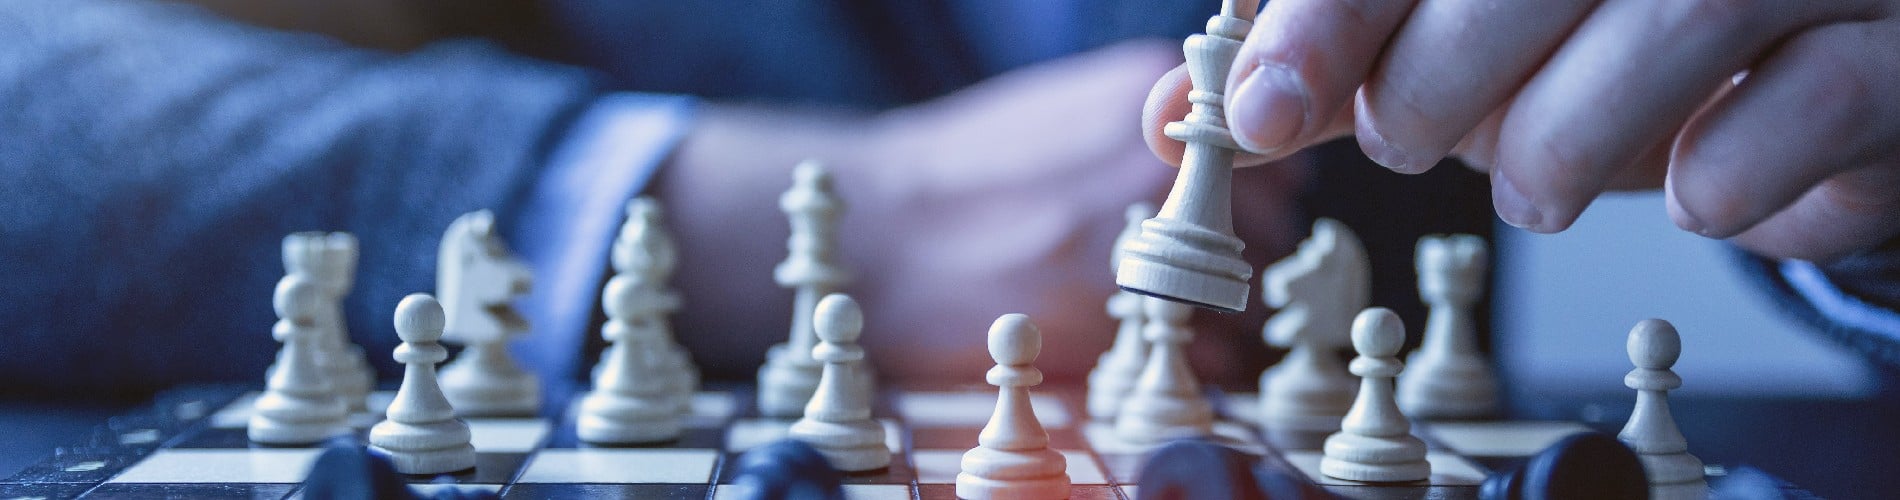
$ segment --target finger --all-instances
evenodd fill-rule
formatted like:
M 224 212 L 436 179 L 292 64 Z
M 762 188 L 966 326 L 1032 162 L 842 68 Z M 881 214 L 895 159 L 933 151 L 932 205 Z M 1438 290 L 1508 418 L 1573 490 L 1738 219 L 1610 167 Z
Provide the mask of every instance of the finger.
M 1598 2 L 1594 0 L 1544 2 L 1473 0 L 1421 0 L 1384 52 L 1361 92 L 1356 125 L 1359 144 L 1371 159 L 1396 171 L 1410 173 L 1423 172 L 1437 163 L 1469 132 L 1512 96 Z
M 1900 30 L 1896 23 L 1856 23 L 1825 26 L 1794 37 L 1754 69 L 1741 85 L 1689 124 L 1675 147 L 1669 198 L 1670 214 L 1683 229 L 1719 239 L 1737 234 L 1796 201 L 1818 183 L 1846 169 L 1869 164 L 1893 155 L 1895 141 L 1900 139 L 1900 125 L 1891 117 L 1900 116 L 1900 108 L 1889 99 L 1900 87 L 1890 76 L 1900 71 L 1900 36 L 1890 35 Z
M 1268 3 L 1241 49 L 1229 74 L 1227 112 L 1237 142 L 1248 150 L 1263 153 L 1302 147 L 1327 131 L 1339 111 L 1347 108 L 1357 88 L 1364 82 L 1383 47 L 1411 9 L 1415 0 L 1279 0 Z
M 1771 258 L 1792 258 L 1826 262 L 1879 244 L 1900 234 L 1900 191 L 1890 187 L 1900 183 L 1900 164 L 1886 164 L 1847 172 L 1830 179 L 1808 192 L 1792 205 L 1730 240 L 1744 248 Z
M 1185 149 L 1185 143 L 1165 135 L 1164 130 L 1166 124 L 1183 119 L 1191 111 L 1191 104 L 1186 97 L 1192 86 L 1184 64 L 1167 72 L 1158 80 L 1148 95 L 1143 108 L 1142 119 L 1143 138 L 1152 152 L 1163 161 L 1172 166 L 1179 166 Z M 1267 156 L 1243 151 L 1237 153 L 1234 162 L 1236 167 L 1249 167 L 1263 165 L 1277 159 L 1280 155 Z
M 1499 215 L 1508 223 L 1540 233 L 1566 229 L 1622 168 L 1658 139 L 1674 134 L 1712 92 L 1726 79 L 1755 60 L 1776 41 L 1802 27 L 1858 13 L 1854 2 L 1790 2 L 1607 0 L 1585 20 L 1513 100 L 1501 130 L 1498 164 L 1504 186 L 1493 188 Z
M 1144 104 L 1141 123 L 1144 140 L 1157 157 L 1170 165 L 1179 166 L 1185 149 L 1185 143 L 1165 136 L 1164 129 L 1166 124 L 1184 119 L 1191 107 L 1186 95 L 1192 89 L 1184 64 L 1167 72 L 1155 83 Z

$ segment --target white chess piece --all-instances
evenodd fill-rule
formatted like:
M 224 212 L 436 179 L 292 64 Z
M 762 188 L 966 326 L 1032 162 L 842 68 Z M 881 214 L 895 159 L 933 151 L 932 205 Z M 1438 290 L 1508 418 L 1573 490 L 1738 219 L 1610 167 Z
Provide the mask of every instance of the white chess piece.
M 681 432 L 680 396 L 677 391 L 676 379 L 668 373 L 672 367 L 664 352 L 666 347 L 653 321 L 663 311 L 652 297 L 661 293 L 656 284 L 642 281 L 645 276 L 638 273 L 622 273 L 611 278 L 603 291 L 602 300 L 608 319 L 601 333 L 613 345 L 604 353 L 592 390 L 582 400 L 576 423 L 578 437 L 585 442 L 608 444 L 634 444 L 662 442 L 676 438 Z
M 870 471 L 888 467 L 892 455 L 886 446 L 885 428 L 871 417 L 871 394 L 865 391 L 866 386 L 857 380 L 866 352 L 857 344 L 863 324 L 862 312 L 854 300 L 844 294 L 832 294 L 820 301 L 814 309 L 813 328 L 821 343 L 813 349 L 812 356 L 824 363 L 818 387 L 799 420 L 790 427 L 789 436 L 809 444 L 823 454 L 834 468 L 848 472 Z
M 1472 308 L 1482 298 L 1487 260 L 1485 241 L 1474 235 L 1426 236 L 1418 241 L 1416 258 L 1421 298 L 1430 305 L 1430 313 L 1420 347 L 1408 357 L 1406 373 L 1398 379 L 1398 400 L 1402 409 L 1412 418 L 1433 419 L 1468 419 L 1485 417 L 1495 413 L 1498 405 L 1498 384 L 1486 359 L 1477 352 Z
M 1627 341 L 1628 354 L 1635 367 L 1624 379 L 1625 385 L 1638 391 L 1635 407 L 1627 423 L 1617 437 L 1636 453 L 1646 472 L 1654 497 L 1681 496 L 1673 494 L 1656 494 L 1687 490 L 1706 496 L 1703 463 L 1689 452 L 1686 440 L 1675 423 L 1667 399 L 1668 391 L 1681 387 L 1681 378 L 1671 370 L 1682 350 L 1678 332 L 1669 322 L 1658 319 L 1648 319 L 1639 323 L 1630 331 Z
M 667 285 L 678 266 L 678 249 L 662 222 L 662 212 L 658 201 L 650 197 L 642 196 L 629 201 L 626 207 L 627 219 L 612 247 L 611 262 L 617 274 L 638 275 L 643 286 L 651 289 L 639 295 L 649 309 L 642 313 L 642 320 L 656 337 L 649 345 L 655 349 L 664 367 L 661 374 L 670 379 L 682 413 L 689 412 L 691 396 L 697 391 L 700 380 L 699 371 L 685 348 L 676 341 L 669 317 L 681 307 L 679 295 Z
M 1349 228 L 1335 220 L 1321 219 L 1314 223 L 1312 235 L 1301 243 L 1296 253 L 1267 268 L 1262 283 L 1266 305 L 1280 309 L 1266 323 L 1262 334 L 1269 345 L 1290 349 L 1284 359 L 1261 374 L 1261 425 L 1275 441 L 1289 446 L 1308 445 L 1309 437 L 1322 436 L 1338 430 L 1341 420 L 1352 404 L 1358 385 L 1336 356 L 1337 351 L 1349 343 L 1352 318 L 1370 302 L 1370 262 L 1361 243 Z
M 1410 423 L 1398 407 L 1394 397 L 1394 379 L 1404 367 L 1396 356 L 1404 341 L 1404 327 L 1396 314 L 1386 308 L 1370 308 L 1359 314 L 1352 327 L 1352 342 L 1359 355 L 1351 364 L 1352 373 L 1361 377 L 1361 387 L 1340 431 L 1327 438 L 1324 445 L 1321 473 L 1331 477 L 1355 481 L 1378 482 L 1424 481 L 1430 477 L 1431 467 L 1426 459 L 1427 447 L 1420 439 L 1410 434 Z
M 403 343 L 394 350 L 395 360 L 405 365 L 405 374 L 398 390 L 387 409 L 386 419 L 372 427 L 369 434 L 370 450 L 387 455 L 397 472 L 405 474 L 437 474 L 470 469 L 475 466 L 476 458 L 468 425 L 457 417 L 437 380 L 435 365 L 447 358 L 447 350 L 438 343 L 444 331 L 445 313 L 434 297 L 426 294 L 411 294 L 400 302 L 395 311 L 395 328 Z
M 1142 337 L 1143 319 L 1141 295 L 1119 289 L 1107 301 L 1108 314 L 1120 324 L 1114 342 L 1109 350 L 1101 355 L 1096 366 L 1089 374 L 1086 405 L 1090 418 L 1111 422 L 1119 410 L 1123 398 L 1135 383 L 1148 356 L 1149 347 Z M 1138 202 L 1126 208 L 1125 217 L 1127 223 L 1115 243 L 1111 254 L 1111 269 L 1121 261 L 1123 250 L 1127 243 L 1139 234 L 1141 223 L 1155 211 L 1147 202 Z
M 1041 334 L 1025 314 L 1009 314 L 996 319 L 988 333 L 988 348 L 997 365 L 987 372 L 986 380 L 999 388 L 999 399 L 991 418 L 978 437 L 978 446 L 964 453 L 956 483 L 956 497 L 973 500 L 1004 499 L 1063 499 L 1069 496 L 1071 483 L 1066 471 L 1066 457 L 1049 447 L 1048 434 L 1037 419 L 1031 404 L 1029 388 L 1040 384 L 1043 379 L 1042 373 L 1032 365 L 1041 348 Z
M 325 292 L 315 313 L 319 332 L 313 343 L 317 362 L 330 385 L 330 391 L 352 411 L 367 411 L 367 395 L 373 389 L 375 378 L 362 349 L 350 342 L 341 302 L 353 285 L 359 252 L 357 240 L 350 233 L 300 232 L 284 237 L 282 248 L 287 273 L 302 275 Z
M 1175 439 L 1205 436 L 1212 434 L 1213 412 L 1210 404 L 1200 390 L 1194 374 L 1187 363 L 1185 348 L 1192 339 L 1193 331 L 1188 324 L 1193 308 L 1185 304 L 1144 296 L 1144 311 L 1147 322 L 1144 328 L 1144 336 L 1151 346 L 1148 359 L 1132 392 L 1125 398 L 1114 422 L 1115 434 L 1124 441 L 1141 444 L 1154 444 Z
M 508 351 L 507 342 L 525 333 L 530 326 L 511 304 L 514 299 L 529 292 L 531 281 L 530 269 L 511 254 L 497 232 L 492 212 L 483 210 L 459 216 L 445 232 L 438 254 L 437 293 L 447 314 L 445 340 L 466 346 L 457 358 L 442 368 L 441 381 L 444 392 L 460 413 L 466 416 L 532 416 L 538 412 L 540 401 L 539 382 L 533 374 L 522 369 Z
M 1155 295 L 1228 311 L 1245 309 L 1252 268 L 1241 255 L 1245 243 L 1234 235 L 1231 202 L 1233 159 L 1239 147 L 1228 130 L 1224 107 L 1228 73 L 1256 14 L 1257 0 L 1225 0 L 1219 14 L 1207 21 L 1207 33 L 1190 36 L 1184 45 L 1188 71 L 1194 90 L 1188 94 L 1193 109 L 1180 121 L 1167 124 L 1164 130 L 1169 137 L 1186 143 L 1175 183 L 1158 214 L 1143 224 L 1143 233 L 1128 245 L 1127 253 L 1118 270 L 1117 285 Z
M 249 421 L 247 433 L 251 441 L 274 445 L 294 445 L 315 443 L 350 430 L 346 421 L 348 407 L 332 393 L 328 379 L 317 362 L 317 344 L 323 332 L 318 322 L 318 311 L 322 306 L 324 290 L 301 275 L 291 274 L 279 281 L 274 294 L 274 305 L 280 319 L 273 328 L 273 336 L 283 344 L 276 368 L 270 373 L 266 390 L 253 405 L 254 412 Z
M 836 261 L 838 219 L 846 207 L 834 192 L 830 173 L 819 162 L 808 160 L 794 168 L 794 186 L 780 197 L 779 205 L 790 221 L 791 235 L 788 241 L 789 256 L 775 268 L 774 277 L 778 285 L 795 289 L 792 321 L 788 342 L 771 347 L 758 376 L 758 403 L 761 414 L 776 417 L 798 417 L 817 388 L 823 364 L 811 357 L 812 348 L 818 342 L 812 331 L 812 313 L 818 300 L 842 287 L 850 278 L 850 272 Z

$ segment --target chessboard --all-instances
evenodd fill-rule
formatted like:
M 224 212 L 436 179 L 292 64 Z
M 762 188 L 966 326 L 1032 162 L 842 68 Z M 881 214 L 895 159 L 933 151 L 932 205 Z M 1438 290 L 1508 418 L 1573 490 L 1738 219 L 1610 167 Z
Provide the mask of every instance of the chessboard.
M 441 488 L 482 489 L 510 498 L 732 499 L 737 457 L 746 450 L 784 437 L 792 420 L 758 417 L 751 387 L 714 385 L 695 394 L 683 437 L 661 446 L 617 448 L 594 447 L 578 442 L 571 418 L 468 419 L 479 461 L 474 470 L 446 476 L 410 478 L 419 494 Z M 263 447 L 249 442 L 245 430 L 256 388 L 220 386 L 183 388 L 162 395 L 150 410 L 109 420 L 87 444 L 66 448 L 0 483 L 0 498 L 294 498 L 321 447 Z M 1258 459 L 1258 466 L 1290 471 L 1322 489 L 1347 498 L 1477 498 L 1480 484 L 1489 474 L 1512 467 L 1565 436 L 1592 429 L 1580 423 L 1543 421 L 1420 422 L 1414 430 L 1430 447 L 1431 480 L 1399 484 L 1370 484 L 1331 479 L 1318 473 L 1319 452 L 1277 445 L 1252 422 L 1257 396 L 1209 390 L 1222 419 L 1216 425 L 1216 440 Z M 887 470 L 846 476 L 845 493 L 852 499 L 954 499 L 960 456 L 974 445 L 997 400 L 994 386 L 882 389 L 873 414 L 885 425 L 893 461 Z M 1033 393 L 1032 404 L 1054 447 L 1066 456 L 1074 499 L 1134 499 L 1139 488 L 1136 480 L 1148 449 L 1116 439 L 1108 423 L 1087 420 L 1081 388 L 1051 385 Z M 371 411 L 351 417 L 360 438 L 378 420 L 393 392 L 373 392 Z

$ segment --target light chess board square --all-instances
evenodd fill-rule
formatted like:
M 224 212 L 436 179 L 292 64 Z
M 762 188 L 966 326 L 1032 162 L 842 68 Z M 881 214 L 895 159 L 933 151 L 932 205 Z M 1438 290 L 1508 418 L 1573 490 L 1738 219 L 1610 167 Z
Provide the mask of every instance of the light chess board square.
M 896 409 L 908 425 L 919 428 L 944 427 L 983 427 L 995 410 L 998 394 L 993 391 L 928 392 L 905 392 L 898 395 L 895 401 Z M 1032 392 L 1030 400 L 1038 421 L 1048 428 L 1067 428 L 1073 420 L 1072 413 L 1060 399 L 1052 395 Z
M 742 453 L 752 448 L 788 437 L 789 428 L 795 421 L 787 419 L 739 419 L 728 424 L 725 441 L 727 453 Z M 888 449 L 893 453 L 901 453 L 904 448 L 904 428 L 892 419 L 878 419 L 885 429 L 885 438 Z
M 685 484 L 707 484 L 711 479 L 718 452 L 711 449 L 548 449 L 533 455 L 518 483 L 584 483 L 607 484 L 662 483 Z
M 909 485 L 901 484 L 846 484 L 841 486 L 846 500 L 910 500 L 914 498 Z M 713 500 L 736 500 L 754 498 L 751 491 L 743 487 L 729 484 L 717 486 L 714 491 Z
M 526 453 L 539 449 L 553 426 L 546 420 L 532 419 L 471 419 L 467 420 L 471 433 L 471 443 L 479 453 Z
M 1550 421 L 1502 421 L 1498 422 L 1451 422 L 1431 424 L 1425 431 L 1438 445 L 1468 456 L 1495 457 L 1514 457 L 1534 455 L 1567 436 L 1591 431 L 1590 427 L 1574 422 Z
M 954 484 L 961 468 L 961 457 L 966 450 L 918 450 L 912 455 L 917 471 L 917 479 L 920 484 Z M 1106 485 L 1110 483 L 1102 469 L 1086 451 L 1074 450 L 1058 450 L 1066 459 L 1067 471 L 1072 485 Z
M 246 428 L 253 411 L 253 404 L 262 392 L 252 391 L 240 396 L 222 408 L 211 416 L 211 428 L 237 429 Z M 367 398 L 368 410 L 351 414 L 348 422 L 352 427 L 366 428 L 381 420 L 394 396 L 394 391 L 374 391 Z
M 321 451 L 316 449 L 163 449 L 157 451 L 106 482 L 110 483 L 300 483 Z
M 1475 486 L 1481 484 L 1485 478 L 1485 472 L 1475 464 L 1456 454 L 1432 451 L 1427 453 L 1426 459 L 1431 465 L 1431 478 L 1418 486 Z M 1288 453 L 1283 457 L 1315 483 L 1322 485 L 1362 485 L 1375 484 L 1332 478 L 1320 473 L 1320 463 L 1324 455 L 1318 452 L 1301 451 Z
M 1130 442 L 1116 436 L 1112 423 L 1101 421 L 1091 421 L 1083 425 L 1083 434 L 1090 446 L 1099 453 L 1105 455 L 1141 455 L 1159 447 L 1162 443 L 1147 444 Z M 1261 455 L 1265 453 L 1265 448 L 1254 435 L 1250 427 L 1245 424 L 1229 421 L 1216 421 L 1213 427 L 1213 438 L 1216 442 L 1252 455 Z
M 431 498 L 442 492 L 454 491 L 465 493 L 480 491 L 498 494 L 503 485 L 497 484 L 455 484 L 433 483 L 412 483 L 407 486 L 416 493 L 419 498 Z
M 722 425 L 736 413 L 737 403 L 730 392 L 699 392 L 694 394 L 690 401 L 690 411 L 684 424 L 689 427 L 717 427 Z
M 1222 392 L 1219 397 L 1220 403 L 1219 408 L 1223 417 L 1240 422 L 1259 422 L 1259 415 L 1260 401 L 1258 393 L 1246 392 Z

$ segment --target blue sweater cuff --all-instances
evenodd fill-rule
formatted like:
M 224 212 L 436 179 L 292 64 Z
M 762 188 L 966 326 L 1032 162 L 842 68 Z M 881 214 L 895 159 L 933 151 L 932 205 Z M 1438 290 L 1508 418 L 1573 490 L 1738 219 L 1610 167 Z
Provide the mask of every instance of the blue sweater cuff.
M 534 291 L 519 304 L 534 330 L 511 348 L 529 367 L 546 378 L 566 378 L 575 372 L 614 234 L 622 218 L 624 204 L 649 183 L 689 129 L 695 101 L 683 96 L 622 93 L 604 96 L 580 115 L 566 137 L 556 144 L 543 175 L 529 195 L 520 217 L 515 248 L 535 272 Z

